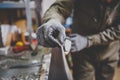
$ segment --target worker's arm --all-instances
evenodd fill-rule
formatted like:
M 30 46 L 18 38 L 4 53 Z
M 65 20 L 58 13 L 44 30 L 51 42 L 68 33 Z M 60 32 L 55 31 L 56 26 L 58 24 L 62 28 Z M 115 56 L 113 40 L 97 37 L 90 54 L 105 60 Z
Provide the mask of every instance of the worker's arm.
M 99 33 L 94 35 L 88 36 L 89 46 L 96 45 L 100 45 L 109 43 L 116 40 L 120 40 L 120 25 L 112 27 L 111 27 Z
M 39 45 L 41 45 L 45 47 L 54 47 L 58 46 L 58 43 L 63 44 L 66 37 L 64 25 L 63 27 L 62 23 L 64 23 L 66 18 L 71 14 L 73 5 L 73 1 L 71 0 L 56 0 L 56 1 L 46 12 L 43 18 L 43 25 L 40 26 L 37 30 L 37 37 Z M 52 35 L 57 35 L 55 36 Z
M 72 46 L 71 51 L 74 52 L 80 51 L 85 48 L 92 47 L 90 46 L 104 45 L 108 44 L 113 41 L 118 40 L 120 40 L 120 25 L 112 27 L 111 27 L 101 32 L 100 33 L 85 37 L 86 36 L 82 36 L 79 34 L 71 34 L 70 37 L 72 42 Z
M 43 21 L 44 23 L 51 19 L 57 19 L 61 22 L 63 22 L 61 23 L 65 22 L 65 20 L 69 15 L 70 17 L 70 13 L 71 14 L 74 2 L 73 0 L 56 0 L 56 1 L 46 12 L 43 18 Z

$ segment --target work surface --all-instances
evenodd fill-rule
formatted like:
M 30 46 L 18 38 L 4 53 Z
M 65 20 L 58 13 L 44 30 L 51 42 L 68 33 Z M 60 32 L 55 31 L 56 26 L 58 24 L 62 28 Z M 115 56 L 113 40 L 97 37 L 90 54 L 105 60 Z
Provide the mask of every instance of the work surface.
M 1 57 L 0 60 L 1 58 L 0 64 L 0 68 L 3 68 L 1 69 L 0 70 L 0 80 L 8 80 L 5 78 L 9 77 L 13 77 L 11 78 L 17 77 L 21 78 L 25 76 L 26 79 L 22 79 L 24 80 L 28 80 L 28 79 L 30 80 L 32 77 L 32 79 L 35 78 L 34 80 L 39 80 L 39 77 L 40 77 L 40 79 L 41 80 L 48 80 L 44 78 L 46 78 L 48 74 L 46 75 L 44 72 L 41 76 L 41 78 L 40 75 L 38 74 L 40 74 L 39 72 L 41 63 L 42 65 L 43 63 L 43 68 L 45 69 L 42 69 L 43 71 L 47 69 L 47 71 L 49 71 L 48 68 L 49 70 L 49 65 L 51 57 L 51 55 L 47 54 L 46 55 L 45 57 L 44 55 L 44 60 L 41 62 L 42 55 L 44 51 L 46 51 L 48 50 L 44 50 L 42 49 L 43 51 L 40 51 L 38 55 L 33 57 L 29 54 L 29 51 L 27 55 L 26 53 L 25 56 L 24 55 L 23 60 L 26 60 L 22 62 L 21 59 L 17 59 L 16 62 L 12 57 L 5 60 L 3 58 L 5 57 Z M 120 67 L 117 67 L 116 70 L 114 78 L 114 80 L 120 80 Z M 15 64 L 19 64 L 17 63 L 23 64 L 22 68 L 17 69 L 19 68 L 5 69 L 6 68 L 10 68 L 11 64 L 14 65 L 13 68 L 14 66 L 15 68 Z M 4 64 L 3 63 L 5 63 L 9 64 L 7 66 Z M 35 66 L 32 66 L 31 63 L 35 64 Z M 30 66 L 27 66 L 25 66 L 27 67 L 23 66 L 28 64 Z M 1 79 L 1 77 L 4 77 L 4 79 Z M 29 60 L 26 59 L 29 57 Z M 46 53 L 48 52 L 44 52 Z M 3 62 L 2 64 L 2 60 Z M 20 75 L 21 74 L 23 75 Z M 28 75 L 30 76 L 27 76 Z
M 40 74 L 40 68 L 43 63 L 42 60 L 43 55 L 46 53 L 47 53 L 48 50 L 40 47 L 40 48 L 37 55 L 35 56 L 33 56 L 31 55 L 32 51 L 26 51 L 19 53 L 23 55 L 17 56 L 13 54 L 13 53 L 9 51 L 11 53 L 7 53 L 9 54 L 8 56 L 4 55 L 0 55 L 0 80 L 16 80 L 17 77 L 17 80 L 31 80 L 31 79 L 35 80 L 39 80 Z

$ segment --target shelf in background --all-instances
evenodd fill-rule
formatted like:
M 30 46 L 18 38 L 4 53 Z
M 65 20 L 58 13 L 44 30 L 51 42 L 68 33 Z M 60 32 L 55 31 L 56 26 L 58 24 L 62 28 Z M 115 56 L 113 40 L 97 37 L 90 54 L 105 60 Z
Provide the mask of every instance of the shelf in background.
M 6 3 L 2 2 L 4 3 L 0 3 L 0 9 L 5 9 L 18 8 L 16 9 L 21 8 L 25 8 L 25 4 L 24 3 L 12 2 L 4 2 Z
M 0 5 L 0 9 L 22 9 L 26 8 L 25 3 L 23 2 L 15 2 L 9 1 L 7 2 L 1 2 Z M 33 1 L 30 2 L 30 7 L 31 9 L 35 9 L 35 2 Z

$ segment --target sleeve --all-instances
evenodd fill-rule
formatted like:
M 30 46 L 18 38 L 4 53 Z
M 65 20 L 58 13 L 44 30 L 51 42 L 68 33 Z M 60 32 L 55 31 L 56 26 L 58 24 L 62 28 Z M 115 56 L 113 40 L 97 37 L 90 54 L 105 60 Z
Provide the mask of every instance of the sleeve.
M 73 2 L 75 1 L 71 0 L 56 0 L 56 1 L 46 12 L 43 18 L 43 23 L 44 23 L 51 19 L 57 19 L 62 23 L 64 23 L 65 19 L 71 14 L 73 6 Z
M 116 40 L 120 40 L 120 25 L 116 26 L 118 27 L 111 27 L 99 33 L 94 35 L 88 36 L 88 44 L 89 42 L 88 46 L 97 45 L 103 45 Z

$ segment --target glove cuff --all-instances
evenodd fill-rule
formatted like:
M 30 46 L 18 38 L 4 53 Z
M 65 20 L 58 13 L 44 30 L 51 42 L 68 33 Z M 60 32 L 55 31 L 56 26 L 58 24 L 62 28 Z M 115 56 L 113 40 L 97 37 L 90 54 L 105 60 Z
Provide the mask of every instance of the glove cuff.
M 88 42 L 87 47 L 91 47 L 93 43 L 92 40 L 92 38 L 91 37 L 87 37 L 87 44 Z
M 88 47 L 92 47 L 91 46 L 100 44 L 101 41 L 100 40 L 99 35 L 94 35 L 86 37 L 88 38 Z

